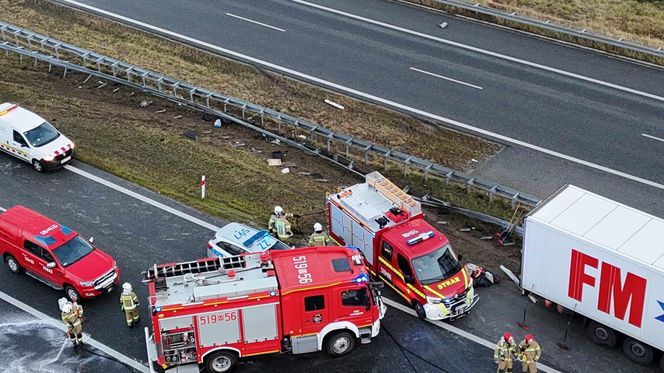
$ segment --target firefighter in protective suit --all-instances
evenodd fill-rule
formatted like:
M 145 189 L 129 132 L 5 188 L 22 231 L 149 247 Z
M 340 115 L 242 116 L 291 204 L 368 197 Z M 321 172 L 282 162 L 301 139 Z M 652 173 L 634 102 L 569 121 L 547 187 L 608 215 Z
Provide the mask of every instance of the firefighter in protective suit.
M 541 356 L 541 349 L 538 343 L 534 339 L 532 334 L 526 335 L 524 340 L 520 342 L 518 348 L 520 355 L 520 359 L 522 363 L 522 371 L 525 373 L 537 373 L 537 362 Z
M 498 342 L 495 349 L 494 356 L 494 360 L 498 364 L 497 373 L 511 373 L 513 366 L 513 359 L 515 355 L 516 349 L 516 344 L 513 337 L 511 333 L 505 332 Z
M 308 243 L 309 246 L 330 246 L 331 240 L 327 233 L 323 232 L 323 226 L 319 223 L 315 223 L 313 227 L 315 232 L 310 235 Z
M 268 230 L 271 234 L 275 235 L 281 240 L 287 240 L 294 235 L 293 234 L 290 222 L 286 219 L 289 217 L 293 217 L 294 215 L 289 213 L 289 214 L 284 213 L 283 208 L 279 206 L 275 206 L 273 213 L 270 218 L 268 225 Z
M 136 324 L 139 320 L 139 313 L 138 308 L 139 304 L 138 299 L 136 295 L 133 291 L 131 284 L 125 282 L 122 286 L 123 290 L 120 298 L 121 308 L 125 313 L 127 324 L 131 328 L 135 322 Z
M 67 328 L 67 334 L 70 341 L 75 345 L 82 344 L 82 322 L 83 308 L 76 303 L 72 303 L 64 297 L 59 300 L 59 305 L 61 312 L 61 317 L 63 322 Z

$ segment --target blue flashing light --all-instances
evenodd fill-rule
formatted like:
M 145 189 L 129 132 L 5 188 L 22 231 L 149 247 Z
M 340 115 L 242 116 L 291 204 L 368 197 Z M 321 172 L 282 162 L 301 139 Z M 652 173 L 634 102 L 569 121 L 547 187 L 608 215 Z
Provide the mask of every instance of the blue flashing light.
M 274 291 L 272 291 L 268 294 L 270 294 L 270 296 L 276 296 L 276 292 Z
M 424 233 L 423 233 L 413 238 L 408 240 L 407 243 L 410 246 L 423 241 L 430 238 L 434 237 L 435 234 L 434 231 L 429 231 Z
M 369 278 L 367 274 L 366 273 L 362 273 L 361 275 L 354 279 L 354 282 L 359 283 L 368 282 Z
M 55 243 L 56 243 L 56 241 L 53 237 L 49 236 L 36 236 L 36 239 L 43 243 L 47 246 L 49 246 Z
M 269 235 L 269 232 L 266 230 L 260 230 L 255 234 L 245 241 L 243 242 L 243 246 L 247 247 L 251 247 L 256 241 L 260 240 Z
M 360 248 L 355 246 L 349 245 L 346 246 L 346 247 L 353 250 L 360 251 Z
M 60 229 L 63 235 L 68 235 L 72 233 L 72 230 L 69 228 L 65 226 L 61 226 Z

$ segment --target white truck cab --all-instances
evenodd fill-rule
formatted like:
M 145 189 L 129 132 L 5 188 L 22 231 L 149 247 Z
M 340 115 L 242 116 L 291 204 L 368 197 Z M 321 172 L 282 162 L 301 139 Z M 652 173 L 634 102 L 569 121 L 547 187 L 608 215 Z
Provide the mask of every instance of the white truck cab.
M 0 107 L 0 150 L 29 163 L 39 172 L 50 169 L 55 169 L 61 167 L 72 160 L 75 146 L 73 142 L 54 128 L 54 127 L 41 117 L 15 104 L 3 103 Z

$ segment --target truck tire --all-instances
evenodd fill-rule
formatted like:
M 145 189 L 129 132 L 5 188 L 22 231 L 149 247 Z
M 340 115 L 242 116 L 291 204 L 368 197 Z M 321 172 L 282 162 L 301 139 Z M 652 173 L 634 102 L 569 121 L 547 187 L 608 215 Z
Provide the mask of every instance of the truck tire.
M 664 354 L 662 354 L 662 356 L 660 360 L 659 366 L 661 371 L 664 372 Z
M 623 351 L 626 356 L 631 360 L 642 365 L 648 365 L 653 362 L 654 353 L 653 348 L 645 344 L 630 337 L 627 337 L 623 343 Z
M 326 339 L 326 343 L 325 347 L 326 351 L 330 356 L 335 357 L 339 357 L 345 355 L 351 351 L 354 347 L 355 343 L 355 337 L 351 333 L 346 331 L 342 331 L 334 334 Z
M 32 165 L 34 169 L 38 172 L 42 172 L 43 170 L 43 168 L 40 162 L 41 161 L 34 159 L 36 160 L 32 160 Z
M 588 336 L 594 343 L 604 346 L 608 348 L 612 348 L 616 346 L 618 338 L 616 333 L 613 329 L 606 326 L 597 322 L 591 320 L 586 327 Z
M 233 352 L 221 350 L 213 353 L 205 359 L 205 367 L 207 372 L 214 373 L 222 373 L 231 371 L 234 367 L 237 361 L 237 355 Z
M 413 302 L 413 307 L 415 311 L 418 318 L 424 320 L 426 317 L 426 312 L 422 304 L 419 302 L 415 300 Z
M 7 255 L 5 259 L 5 263 L 6 263 L 10 271 L 16 274 L 20 273 L 22 269 L 20 265 L 16 259 L 11 255 Z
M 65 285 L 64 287 L 64 291 L 66 296 L 70 301 L 75 302 L 80 302 L 81 298 L 79 294 L 73 287 L 69 285 Z

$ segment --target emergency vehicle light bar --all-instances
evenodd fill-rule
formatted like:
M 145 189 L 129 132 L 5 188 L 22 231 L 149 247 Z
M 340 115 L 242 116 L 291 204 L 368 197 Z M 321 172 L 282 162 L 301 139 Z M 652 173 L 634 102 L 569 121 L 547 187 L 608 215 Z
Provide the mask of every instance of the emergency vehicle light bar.
M 260 240 L 269 235 L 269 232 L 266 230 L 261 230 L 242 243 L 244 247 L 249 247 L 255 243 L 255 242 Z
M 433 231 L 429 231 L 424 233 L 423 233 L 413 238 L 408 240 L 407 243 L 410 246 L 423 241 L 430 238 L 434 237 L 435 233 Z

